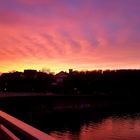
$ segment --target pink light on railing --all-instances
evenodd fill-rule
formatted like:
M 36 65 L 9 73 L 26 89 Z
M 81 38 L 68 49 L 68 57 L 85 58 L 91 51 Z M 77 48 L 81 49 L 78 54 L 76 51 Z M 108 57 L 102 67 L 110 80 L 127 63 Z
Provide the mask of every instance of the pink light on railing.
M 29 137 L 34 140 L 56 140 L 47 134 L 27 124 L 19 120 L 14 117 L 13 117 L 6 113 L 2 111 L 0 111 L 0 122 L 1 120 L 3 124 L 4 123 L 9 126 L 16 130 L 17 131 L 18 131 L 28 137 Z

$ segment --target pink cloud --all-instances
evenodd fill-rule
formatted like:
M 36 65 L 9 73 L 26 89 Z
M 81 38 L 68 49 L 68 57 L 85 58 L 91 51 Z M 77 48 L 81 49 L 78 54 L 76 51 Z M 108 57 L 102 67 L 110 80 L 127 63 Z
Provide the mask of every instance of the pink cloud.
M 137 13 L 135 12 L 138 8 L 134 2 L 135 7 L 128 4 L 121 6 L 122 2 L 120 1 L 116 1 L 108 3 L 98 4 L 94 2 L 89 0 L 84 2 L 85 5 L 81 4 L 77 9 L 70 6 L 63 1 L 59 3 L 55 1 L 45 0 L 38 1 L 38 0 L 32 1 L 34 0 L 20 0 L 20 4 L 24 5 L 22 10 L 18 12 L 16 10 L 8 11 L 0 11 L 0 56 L 0 62 L 6 62 L 6 60 L 9 62 L 15 61 L 21 64 L 29 63 L 43 66 L 44 64 L 51 66 L 50 62 L 57 67 L 60 65 L 67 67 L 81 68 L 85 67 L 89 68 L 102 67 L 100 68 L 107 67 L 113 68 L 118 67 L 125 67 L 134 64 L 134 67 L 138 65 L 140 61 L 140 57 L 139 55 L 140 51 L 139 44 L 139 31 L 137 26 L 140 22 L 137 17 Z M 31 12 L 24 11 L 24 8 L 30 10 L 32 8 Z M 46 7 L 41 11 L 42 4 Z M 133 12 L 135 14 L 133 17 Z M 54 70 L 54 66 L 52 66 Z

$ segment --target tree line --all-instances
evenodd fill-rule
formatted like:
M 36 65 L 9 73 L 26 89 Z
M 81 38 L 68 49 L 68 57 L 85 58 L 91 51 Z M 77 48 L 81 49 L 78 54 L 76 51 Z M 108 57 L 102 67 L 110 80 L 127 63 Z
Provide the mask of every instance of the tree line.
M 57 94 L 67 94 L 78 95 L 82 94 L 83 95 L 106 96 L 130 96 L 128 97 L 135 96 L 139 96 L 140 92 L 140 70 L 109 70 L 101 71 L 103 70 L 85 71 L 75 71 L 63 72 L 56 74 L 47 73 L 43 72 L 39 72 L 35 70 L 26 70 L 23 72 L 19 72 L 5 73 L 1 74 L 0 79 L 0 91 L 3 92 L 42 92 L 47 93 L 49 92 Z

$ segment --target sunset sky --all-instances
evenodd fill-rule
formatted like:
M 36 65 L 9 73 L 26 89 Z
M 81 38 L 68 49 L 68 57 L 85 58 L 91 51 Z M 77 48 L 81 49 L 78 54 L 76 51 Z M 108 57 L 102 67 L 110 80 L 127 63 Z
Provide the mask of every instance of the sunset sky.
M 117 69 L 140 68 L 140 0 L 0 0 L 0 72 L 6 72 L 14 70 L 23 71 L 23 69 L 35 69 L 39 70 L 44 69 L 49 69 L 54 72 L 57 72 L 61 70 L 67 70 L 70 68 L 80 70 L 107 69 Z

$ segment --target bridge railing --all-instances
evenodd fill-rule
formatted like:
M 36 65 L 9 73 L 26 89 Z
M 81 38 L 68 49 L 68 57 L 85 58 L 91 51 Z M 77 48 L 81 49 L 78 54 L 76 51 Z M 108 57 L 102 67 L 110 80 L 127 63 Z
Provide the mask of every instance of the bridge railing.
M 0 111 L 0 138 L 3 137 L 4 137 L 4 140 L 23 140 L 21 139 L 26 140 L 24 139 L 29 140 L 55 140 L 54 138 L 43 132 L 31 126 L 16 118 L 2 111 Z

